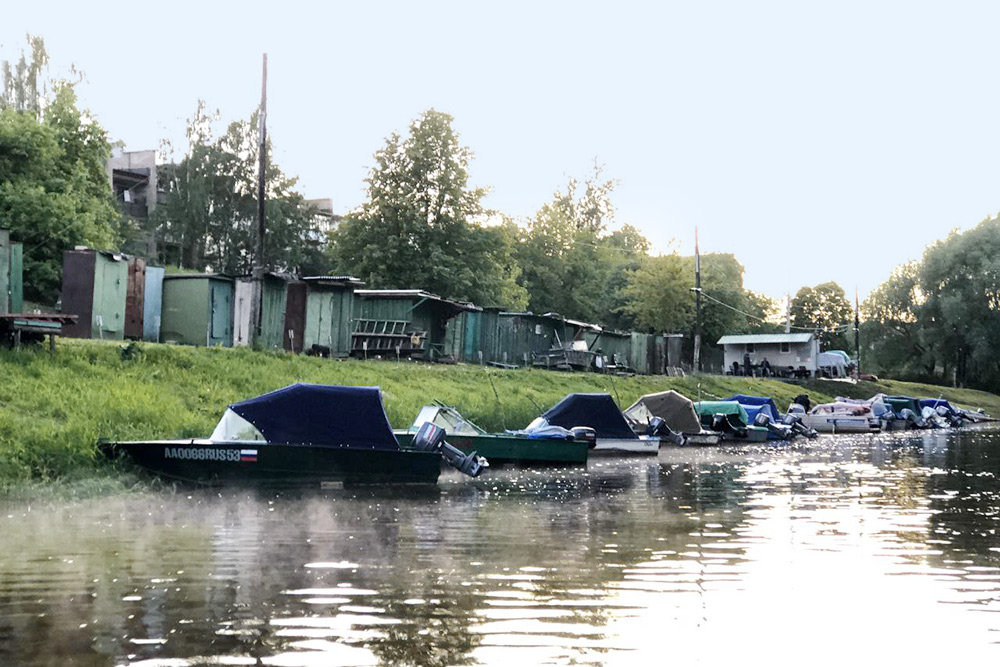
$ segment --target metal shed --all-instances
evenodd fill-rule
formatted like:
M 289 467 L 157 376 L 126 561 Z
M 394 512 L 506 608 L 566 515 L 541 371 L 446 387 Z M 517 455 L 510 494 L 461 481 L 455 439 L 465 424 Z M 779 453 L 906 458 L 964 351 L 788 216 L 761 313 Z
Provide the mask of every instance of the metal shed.
M 165 276 L 163 282 L 163 297 L 161 325 L 161 338 L 163 342 L 195 345 L 222 346 L 227 347 L 232 346 L 234 282 L 232 278 L 216 274 L 181 274 Z
M 548 353 L 551 348 L 561 345 L 567 340 L 566 321 L 560 316 L 552 313 L 537 315 L 531 312 L 501 312 L 499 316 L 499 348 L 501 352 L 501 362 L 522 365 L 531 365 L 535 356 Z
M 23 309 L 23 283 L 22 279 L 23 263 L 23 248 L 22 244 L 11 241 L 9 231 L 4 229 L 0 229 L 0 314 L 13 313 L 21 313 Z
M 460 361 L 471 363 L 482 363 L 501 362 L 502 352 L 500 346 L 499 333 L 501 308 L 477 308 L 464 311 L 448 322 L 445 347 L 446 354 Z
M 162 267 L 146 266 L 143 304 L 143 340 L 151 342 L 159 342 L 160 337 L 162 306 L 163 282 L 165 271 Z
M 355 308 L 355 290 L 364 284 L 359 279 L 349 276 L 312 276 L 288 283 L 283 332 L 283 345 L 286 350 L 297 352 L 302 351 L 336 357 L 350 356 L 351 344 L 352 320 Z
M 267 273 L 263 276 L 262 289 L 262 309 L 260 321 L 261 326 L 256 346 L 262 349 L 282 349 L 288 286 L 291 276 L 275 273 Z M 236 280 L 234 287 L 234 307 L 233 344 L 237 346 L 245 346 L 250 344 L 251 328 L 250 313 L 252 305 L 253 283 L 251 278 L 245 277 Z
M 127 283 L 124 334 L 125 338 L 136 340 L 144 339 L 144 303 L 146 264 L 144 259 L 133 257 L 128 260 L 128 278 Z
M 64 326 L 63 335 L 81 338 L 96 338 L 118 340 L 124 339 L 126 302 L 128 281 L 128 257 L 122 254 L 85 249 L 78 249 L 64 252 L 62 288 L 62 313 L 78 316 L 76 322 Z
M 448 356 L 447 338 L 449 321 L 463 312 L 481 310 L 471 303 L 449 300 L 424 291 L 415 290 L 356 290 L 355 295 L 355 312 L 351 351 L 356 356 L 405 356 L 433 361 Z
M 630 366 L 632 343 L 631 333 L 603 329 L 598 331 L 588 330 L 584 334 L 590 350 L 595 352 L 600 351 L 607 359 L 609 364 L 620 366 Z

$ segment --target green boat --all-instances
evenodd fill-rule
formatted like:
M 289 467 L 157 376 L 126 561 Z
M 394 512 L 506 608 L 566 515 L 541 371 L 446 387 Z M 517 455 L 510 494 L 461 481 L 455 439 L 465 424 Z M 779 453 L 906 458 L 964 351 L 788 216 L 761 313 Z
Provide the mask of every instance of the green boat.
M 766 428 L 748 424 L 749 420 L 748 414 L 742 405 L 735 401 L 701 401 L 694 403 L 694 407 L 704 428 L 722 433 L 724 438 L 755 442 L 761 442 L 766 440 L 769 432 Z
M 462 416 L 455 408 L 444 405 L 427 405 L 422 408 L 409 429 L 393 431 L 402 447 L 406 448 L 419 427 L 428 421 L 446 430 L 448 443 L 464 453 L 475 452 L 484 457 L 492 464 L 503 463 L 536 464 L 586 464 L 590 444 L 587 440 L 550 437 L 541 438 L 509 433 L 493 435 Z

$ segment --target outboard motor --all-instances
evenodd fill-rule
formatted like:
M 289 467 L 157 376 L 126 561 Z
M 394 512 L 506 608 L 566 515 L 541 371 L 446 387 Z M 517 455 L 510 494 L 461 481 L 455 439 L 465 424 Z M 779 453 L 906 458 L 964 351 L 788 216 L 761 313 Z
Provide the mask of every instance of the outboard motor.
M 711 430 L 723 433 L 729 433 L 737 437 L 743 438 L 747 437 L 746 428 L 738 427 L 731 422 L 728 415 L 721 413 L 713 414 Z
M 429 422 L 425 422 L 419 429 L 413 439 L 412 444 L 413 448 L 419 451 L 439 452 L 447 463 L 461 472 L 472 477 L 476 477 L 489 467 L 488 461 L 474 452 L 467 455 L 445 441 L 446 430 Z
M 666 422 L 660 417 L 654 416 L 649 421 L 646 435 L 653 437 L 657 437 L 679 446 L 686 445 L 686 438 L 683 434 L 675 432 L 667 426 Z
M 798 413 L 793 413 L 791 408 L 783 419 L 783 423 L 789 427 L 794 436 L 803 436 L 809 439 L 818 438 L 818 433 L 814 428 L 807 427 L 803 424 L 801 415 Z M 801 408 L 801 404 L 792 404 Z
M 953 412 L 943 405 L 939 405 L 936 409 L 938 415 L 949 423 L 951 427 L 960 427 L 962 424 L 962 419 L 960 415 Z
M 585 440 L 588 444 L 588 449 L 595 449 L 597 438 L 595 429 L 584 426 L 577 426 L 570 429 L 574 440 Z
M 926 423 L 909 408 L 903 408 L 898 414 L 898 418 L 904 420 L 909 428 L 926 428 Z
M 775 424 L 769 416 L 763 412 L 758 412 L 754 420 L 754 426 L 763 427 L 767 429 L 769 433 L 782 440 L 788 440 L 795 436 L 790 427 L 783 424 Z

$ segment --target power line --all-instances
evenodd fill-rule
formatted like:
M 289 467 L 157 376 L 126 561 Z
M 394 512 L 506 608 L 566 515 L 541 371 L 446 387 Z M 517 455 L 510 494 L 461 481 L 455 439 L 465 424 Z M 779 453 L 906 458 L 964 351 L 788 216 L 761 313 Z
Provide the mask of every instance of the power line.
M 722 301 L 708 294 L 703 289 L 699 291 L 706 298 L 722 306 L 741 314 L 750 319 L 758 321 L 762 323 L 767 323 L 766 319 L 749 313 Z M 831 327 L 804 327 L 793 325 L 788 325 L 793 329 L 811 332 L 820 329 L 825 332 L 834 333 L 843 333 L 849 331 L 853 324 L 841 324 Z

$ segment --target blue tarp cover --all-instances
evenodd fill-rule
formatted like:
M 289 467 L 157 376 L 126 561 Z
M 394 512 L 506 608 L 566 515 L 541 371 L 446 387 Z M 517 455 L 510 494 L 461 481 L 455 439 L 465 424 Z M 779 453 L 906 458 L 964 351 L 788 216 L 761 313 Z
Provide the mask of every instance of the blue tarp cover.
M 753 424 L 756 416 L 759 412 L 763 412 L 769 416 L 773 422 L 777 423 L 781 421 L 780 414 L 773 400 L 768 397 L 762 397 L 738 394 L 722 400 L 729 401 L 734 401 L 743 406 L 747 413 L 749 419 L 748 423 Z
M 604 393 L 574 393 L 568 395 L 541 416 L 550 424 L 563 427 L 568 429 L 577 426 L 586 426 L 594 429 L 598 438 L 619 438 L 638 439 L 611 396 Z
M 255 426 L 269 443 L 280 443 L 343 446 L 362 449 L 399 450 L 399 446 L 385 413 L 378 387 L 333 386 L 298 383 L 279 390 L 228 406 L 237 414 Z

